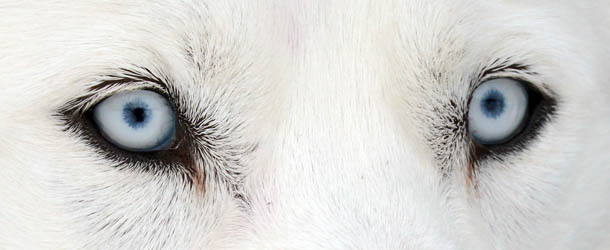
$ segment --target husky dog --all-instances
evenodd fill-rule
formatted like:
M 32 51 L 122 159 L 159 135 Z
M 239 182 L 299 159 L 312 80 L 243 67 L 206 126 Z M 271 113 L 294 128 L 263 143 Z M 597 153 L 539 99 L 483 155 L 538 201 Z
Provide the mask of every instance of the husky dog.
M 541 0 L 536 2 L 520 0 L 392 0 L 384 1 L 216 0 L 132 1 L 0 0 L 0 249 L 224 249 L 251 250 L 344 249 L 419 250 L 610 249 L 610 1 Z

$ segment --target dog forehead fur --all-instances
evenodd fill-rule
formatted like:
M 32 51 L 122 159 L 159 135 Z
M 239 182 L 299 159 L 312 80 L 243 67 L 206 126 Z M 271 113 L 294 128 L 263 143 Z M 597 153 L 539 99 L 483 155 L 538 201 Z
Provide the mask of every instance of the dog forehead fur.
M 0 1 L 0 164 L 0 249 L 606 249 L 610 248 L 609 180 L 610 90 L 610 4 L 606 1 L 472 1 L 468 0 L 316 1 L 283 0 L 233 1 Z M 210 113 L 230 133 L 218 153 L 219 158 L 237 157 L 233 164 L 197 162 L 195 168 L 205 173 L 218 172 L 220 177 L 204 182 L 199 190 L 176 176 L 117 167 L 73 133 L 67 132 L 56 112 L 89 89 L 103 76 L 136 66 L 169 77 L 190 119 Z M 463 144 L 449 149 L 433 147 L 428 139 L 440 136 L 434 125 L 442 121 L 433 110 L 450 100 L 467 101 L 470 79 L 477 69 L 499 60 L 528 64 L 536 74 L 530 81 L 547 87 L 558 101 L 556 113 L 527 147 L 498 161 L 482 161 L 474 180 L 467 172 Z M 254 149 L 239 155 L 223 150 L 251 144 Z M 224 174 L 228 168 L 239 174 Z

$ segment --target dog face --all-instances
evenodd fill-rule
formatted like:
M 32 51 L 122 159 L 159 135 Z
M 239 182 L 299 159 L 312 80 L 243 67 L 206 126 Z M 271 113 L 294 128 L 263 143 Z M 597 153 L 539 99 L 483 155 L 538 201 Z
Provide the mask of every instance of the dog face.
M 610 4 L 600 1 L 480 1 L 272 1 L 108 1 L 72 1 L 0 2 L 0 197 L 0 248 L 21 249 L 606 249 L 610 246 L 609 184 L 610 68 Z

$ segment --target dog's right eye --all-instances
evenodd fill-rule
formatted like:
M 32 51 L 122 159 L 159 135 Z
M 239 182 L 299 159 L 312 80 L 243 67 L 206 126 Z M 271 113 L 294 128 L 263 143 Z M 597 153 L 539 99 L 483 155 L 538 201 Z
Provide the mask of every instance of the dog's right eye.
M 211 143 L 215 141 L 205 136 L 197 137 L 192 132 L 192 123 L 183 115 L 184 110 L 180 109 L 177 101 L 179 97 L 178 93 L 167 87 L 166 83 L 146 69 L 141 72 L 125 70 L 121 76 L 109 76 L 90 88 L 88 92 L 72 100 L 58 110 L 59 117 L 65 125 L 65 131 L 71 134 L 85 144 L 100 159 L 106 160 L 109 164 L 116 167 L 142 170 L 147 171 L 177 171 L 177 173 L 187 173 L 191 176 L 199 170 L 193 168 L 196 154 L 193 152 L 196 146 L 194 138 L 206 139 Z M 204 127 L 200 131 L 208 128 Z
M 484 82 L 474 91 L 470 103 L 468 118 L 469 130 L 474 139 L 479 143 L 486 145 L 500 144 L 509 140 L 523 127 L 522 125 L 527 121 L 529 101 L 529 96 L 528 89 L 519 81 L 506 78 L 501 78 Z
M 150 152 L 163 150 L 169 148 L 174 140 L 176 128 L 176 115 L 166 99 L 162 96 L 152 91 L 144 90 L 137 90 L 128 92 L 116 94 L 107 98 L 93 108 L 93 121 L 104 138 L 112 144 L 124 150 L 135 152 Z

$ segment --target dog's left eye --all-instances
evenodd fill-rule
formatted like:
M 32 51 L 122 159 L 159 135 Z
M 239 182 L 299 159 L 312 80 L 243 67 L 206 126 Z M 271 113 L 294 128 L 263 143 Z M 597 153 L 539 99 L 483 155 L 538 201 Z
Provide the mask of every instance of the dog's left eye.
M 118 147 L 125 150 L 135 152 L 150 152 L 163 150 L 169 148 L 174 140 L 176 128 L 176 115 L 166 99 L 162 96 L 152 91 L 144 90 L 137 90 L 128 92 L 115 94 L 95 106 L 93 110 L 93 120 L 100 132 L 109 142 Z
M 503 143 L 509 140 L 521 130 L 528 119 L 529 99 L 528 88 L 521 82 L 516 80 L 505 78 L 500 78 L 484 82 L 474 91 L 469 105 L 468 122 L 470 133 L 477 142 L 484 145 L 495 145 Z

